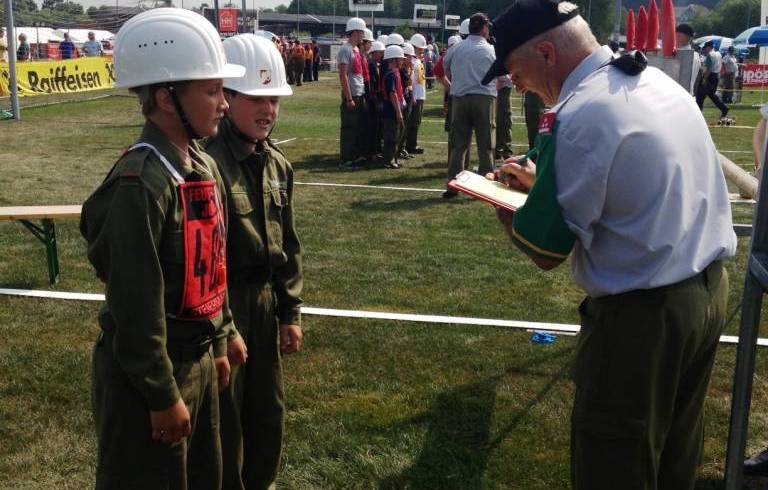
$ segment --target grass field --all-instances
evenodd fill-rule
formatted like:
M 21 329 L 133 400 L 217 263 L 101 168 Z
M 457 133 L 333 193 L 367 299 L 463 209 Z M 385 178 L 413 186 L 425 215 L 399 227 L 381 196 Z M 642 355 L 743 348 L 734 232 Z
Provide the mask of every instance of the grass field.
M 575 338 L 561 335 L 553 345 L 531 344 L 530 333 L 485 327 L 466 327 L 304 316 L 305 349 L 285 361 L 288 410 L 284 460 L 279 483 L 282 488 L 566 489 L 568 485 L 569 414 L 573 390 L 567 376 Z M 582 293 L 570 280 L 567 266 L 542 274 L 508 243 L 490 208 L 463 198 L 444 203 L 439 193 L 299 185 L 296 190 L 298 227 L 305 250 L 305 304 L 320 307 L 574 323 Z M 89 402 L 89 352 L 97 333 L 97 303 L 0 297 L 0 489 L 82 489 L 93 485 L 94 441 Z M 79 204 L 100 183 L 110 166 L 139 133 L 142 122 L 135 100 L 116 91 L 114 97 L 87 100 L 92 96 L 68 97 L 70 103 L 25 109 L 22 122 L 0 122 L 0 206 L 31 204 Z M 347 183 L 440 189 L 444 186 L 446 139 L 440 115 L 441 92 L 429 92 L 420 139 L 427 152 L 400 170 L 368 169 L 352 171 L 338 169 L 338 83 L 328 74 L 320 82 L 297 88 L 295 96 L 284 100 L 275 140 L 296 138 L 282 146 L 295 168 L 298 183 Z M 705 453 L 698 489 L 714 489 L 722 478 L 735 348 L 724 345 L 719 351 L 707 402 Z M 0 287 L 48 289 L 43 247 L 19 224 L 0 222 Z M 62 222 L 57 225 L 62 279 L 53 290 L 102 293 L 87 260 L 76 222 Z M 768 440 L 768 358 L 759 352 L 748 452 L 763 448 Z M 751 130 L 713 127 L 712 132 L 719 149 L 745 168 L 751 168 Z M 729 309 L 739 306 L 748 241 L 741 239 L 738 258 L 727 264 L 732 284 Z M 759 112 L 747 104 L 732 109 L 739 125 L 755 126 Z M 734 205 L 735 222 L 751 222 L 752 206 Z M 524 125 L 514 125 L 515 144 L 524 142 Z M 22 100 L 24 106 L 58 100 L 51 97 Z M 522 122 L 519 97 L 514 99 L 515 122 Z M 706 118 L 714 124 L 716 112 L 708 105 Z M 738 314 L 726 330 L 736 333 Z M 760 94 L 747 94 L 747 102 L 760 101 Z M 767 482 L 750 481 L 755 489 Z

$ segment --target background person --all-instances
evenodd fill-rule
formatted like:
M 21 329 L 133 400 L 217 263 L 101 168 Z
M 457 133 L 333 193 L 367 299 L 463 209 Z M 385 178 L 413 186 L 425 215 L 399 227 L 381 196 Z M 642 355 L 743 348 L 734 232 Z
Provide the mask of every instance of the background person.
M 712 41 L 708 41 L 704 45 L 702 52 L 704 57 L 702 80 L 696 98 L 697 105 L 703 110 L 703 102 L 707 96 L 721 112 L 721 119 L 725 119 L 730 109 L 722 102 L 716 92 L 719 84 L 719 74 L 722 67 L 722 58 L 719 52 L 714 50 L 714 46 Z
M 362 165 L 366 158 L 362 155 L 363 130 L 366 112 L 364 99 L 363 58 L 357 46 L 361 43 L 365 27 L 363 19 L 353 17 L 348 20 L 346 26 L 347 41 L 338 51 L 336 60 L 341 90 L 341 99 L 340 114 L 341 118 L 340 131 L 340 158 L 342 167 L 350 168 Z
M 8 47 L 6 35 L 4 28 L 0 27 L 0 61 L 8 63 Z
M 279 466 L 284 428 L 285 408 L 281 356 L 297 352 L 301 346 L 300 294 L 303 282 L 301 248 L 294 222 L 293 169 L 283 153 L 272 142 L 269 136 L 278 119 L 281 97 L 292 95 L 278 51 L 270 42 L 251 34 L 241 34 L 224 40 L 227 60 L 246 66 L 246 77 L 225 81 L 225 93 L 229 106 L 226 119 L 219 124 L 219 133 L 206 143 L 206 150 L 217 160 L 227 192 L 229 215 L 227 235 L 228 281 L 231 310 L 241 338 L 230 337 L 230 344 L 245 341 L 248 357 L 244 365 L 233 367 L 230 386 L 221 393 L 221 435 L 224 466 L 224 490 L 274 488 Z M 270 73 L 267 80 L 262 73 Z
M 92 31 L 88 33 L 88 40 L 83 45 L 83 54 L 87 57 L 92 57 L 103 56 L 103 47 L 101 43 L 95 39 L 95 35 Z
M 545 271 L 570 258 L 573 279 L 588 293 L 579 309 L 582 322 L 572 371 L 576 389 L 571 421 L 571 482 L 573 490 L 628 489 L 693 490 L 703 445 L 703 404 L 726 312 L 728 280 L 721 260 L 734 256 L 736 246 L 727 187 L 707 125 L 690 96 L 676 82 L 657 69 L 624 58 L 637 72 L 615 65 L 612 50 L 598 44 L 575 4 L 553 1 L 517 0 L 494 22 L 498 61 L 485 77 L 487 81 L 508 71 L 516 87 L 538 93 L 551 109 L 542 115 L 536 144 L 538 160 L 523 167 L 512 161 L 501 168 L 511 176 L 511 185 L 528 190 L 527 202 L 513 214 L 502 210 L 497 213 L 512 242 Z M 706 213 L 689 213 L 690 209 L 707 209 Z
M 106 302 L 99 315 L 101 331 L 92 353 L 92 404 L 97 436 L 96 490 L 146 488 L 219 490 L 221 483 L 221 451 L 218 426 L 218 390 L 228 386 L 230 367 L 227 356 L 227 336 L 235 331 L 226 297 L 225 210 L 222 199 L 224 190 L 215 162 L 196 145 L 195 138 L 214 135 L 227 107 L 222 88 L 222 79 L 243 76 L 243 66 L 228 64 L 216 30 L 204 17 L 184 9 L 159 8 L 140 13 L 124 23 L 117 35 L 115 56 L 116 88 L 127 88 L 138 95 L 146 121 L 138 142 L 122 155 L 102 183 L 83 205 L 80 228 L 87 243 L 88 258 L 105 287 Z M 175 44 L 160 43 L 143 48 L 145 41 L 173 37 Z
M 728 47 L 726 55 L 722 59 L 723 73 L 723 84 L 722 99 L 723 103 L 728 104 L 733 103 L 733 91 L 735 83 L 735 79 L 738 71 L 738 63 L 737 58 L 734 52 L 734 46 Z
M 476 139 L 479 162 L 479 173 L 484 174 L 492 171 L 494 167 L 495 127 L 496 123 L 496 83 L 483 82 L 483 77 L 496 58 L 493 47 L 487 41 L 490 29 L 488 17 L 482 13 L 475 13 L 469 19 L 469 36 L 449 50 L 444 61 L 445 70 L 450 72 L 452 103 L 451 136 L 451 148 L 447 178 L 448 182 L 464 169 L 466 154 L 468 154 L 473 130 Z M 448 198 L 456 196 L 455 190 L 447 189 L 442 196 Z
M 421 59 L 424 55 L 427 46 L 427 42 L 423 35 L 417 33 L 412 36 L 410 43 L 413 47 L 415 53 L 411 60 L 412 73 L 411 74 L 411 81 L 413 97 L 413 102 L 410 115 L 407 122 L 405 151 L 409 154 L 424 154 L 424 149 L 418 146 L 418 134 L 422 119 L 422 115 L 426 97 L 427 84 L 426 71 L 425 66 Z
M 389 45 L 384 52 L 383 60 L 388 66 L 388 70 L 383 74 L 384 96 L 382 115 L 382 131 L 383 141 L 382 162 L 385 168 L 396 169 L 400 168 L 397 155 L 397 147 L 401 134 L 405 127 L 405 122 L 403 111 L 406 104 L 400 71 L 400 67 L 406 58 L 403 49 L 396 45 Z
M 508 159 L 513 153 L 512 146 L 512 124 L 511 101 L 511 96 L 514 85 L 508 75 L 503 75 L 496 79 L 497 96 L 496 103 L 496 144 L 494 152 L 495 159 Z
M 25 62 L 31 60 L 31 48 L 24 33 L 20 33 L 18 37 L 19 42 L 17 50 L 17 61 Z
M 59 50 L 61 59 L 73 59 L 76 55 L 76 48 L 74 44 L 70 39 L 69 33 L 65 32 L 63 36 L 64 40 L 59 45 Z

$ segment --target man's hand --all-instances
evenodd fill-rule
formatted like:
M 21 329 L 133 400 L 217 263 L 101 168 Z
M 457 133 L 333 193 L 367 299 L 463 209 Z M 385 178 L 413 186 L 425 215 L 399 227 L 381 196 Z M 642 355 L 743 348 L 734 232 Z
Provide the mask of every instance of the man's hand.
M 229 385 L 229 381 L 231 369 L 229 361 L 227 356 L 223 356 L 214 359 L 217 374 L 218 382 L 218 387 L 219 391 L 222 391 Z
M 231 366 L 243 364 L 247 361 L 247 348 L 243 339 L 239 334 L 233 339 L 227 341 L 227 357 Z
M 348 110 L 352 110 L 355 109 L 356 105 L 353 99 L 348 99 L 346 102 L 346 106 Z
M 191 431 L 191 424 L 189 411 L 181 397 L 175 404 L 165 410 L 157 411 L 150 411 L 150 418 L 152 429 L 152 439 L 167 444 L 175 443 L 190 435 Z
M 510 157 L 498 170 L 508 176 L 503 182 L 511 188 L 524 192 L 528 192 L 534 183 L 536 175 L 536 165 L 529 159 L 524 167 L 516 162 L 523 157 Z
M 300 351 L 303 336 L 301 327 L 297 325 L 282 324 L 279 326 L 280 348 L 280 352 L 283 354 L 290 354 Z

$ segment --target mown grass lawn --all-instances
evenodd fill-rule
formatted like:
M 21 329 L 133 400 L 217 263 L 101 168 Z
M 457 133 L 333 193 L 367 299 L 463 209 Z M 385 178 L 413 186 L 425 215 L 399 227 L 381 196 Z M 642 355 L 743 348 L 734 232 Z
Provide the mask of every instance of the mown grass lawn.
M 305 351 L 286 359 L 287 431 L 280 487 L 291 488 L 567 489 L 569 417 L 572 388 L 567 376 L 575 339 L 561 335 L 553 345 L 531 344 L 530 333 L 495 328 L 452 326 L 305 316 Z M 306 277 L 304 299 L 309 306 L 570 323 L 577 323 L 576 308 L 583 295 L 570 280 L 567 266 L 542 274 L 509 245 L 490 208 L 463 198 L 444 203 L 439 193 L 297 185 L 297 222 L 305 250 Z M 89 403 L 89 352 L 97 331 L 97 303 L 0 297 L 0 489 L 82 489 L 93 485 L 94 441 Z M 81 203 L 139 131 L 142 123 L 135 100 L 115 91 L 116 96 L 26 109 L 21 122 L 0 122 L 0 205 Z M 275 140 L 291 140 L 282 146 L 295 168 L 298 183 L 346 183 L 437 189 L 444 187 L 446 140 L 440 116 L 441 93 L 430 91 L 420 138 L 427 151 L 399 171 L 376 169 L 350 171 L 338 169 L 338 82 L 326 75 L 319 83 L 296 88 L 296 96 L 284 100 Z M 722 478 L 735 348 L 725 345 L 719 351 L 707 403 L 705 451 L 699 489 L 715 488 Z M 43 247 L 19 224 L 0 222 L 0 287 L 48 289 Z M 64 291 L 103 292 L 88 265 L 76 221 L 58 224 L 62 279 L 53 289 Z M 768 439 L 768 358 L 759 352 L 748 452 L 763 448 Z M 712 128 L 718 148 L 743 167 L 751 167 L 751 131 L 737 128 Z M 731 285 L 730 309 L 739 306 L 748 241 L 741 239 L 738 258 L 728 263 Z M 739 125 L 754 126 L 759 116 L 755 108 L 746 103 L 731 110 Z M 735 221 L 751 222 L 752 206 L 734 205 Z M 514 125 L 514 143 L 524 142 L 524 125 Z M 515 122 L 522 122 L 519 98 L 513 99 Z M 708 105 L 706 118 L 714 124 L 716 112 Z M 747 94 L 748 102 L 760 102 L 761 94 Z M 24 105 L 57 99 L 24 99 Z M 735 334 L 738 315 L 727 328 Z

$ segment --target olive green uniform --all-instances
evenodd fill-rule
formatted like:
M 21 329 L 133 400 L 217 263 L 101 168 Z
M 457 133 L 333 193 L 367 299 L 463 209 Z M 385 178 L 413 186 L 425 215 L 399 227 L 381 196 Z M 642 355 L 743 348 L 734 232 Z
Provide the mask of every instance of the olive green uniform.
M 103 183 L 84 203 L 80 225 L 82 233 L 88 243 L 88 258 L 105 284 L 106 302 L 98 318 L 102 330 L 93 352 L 92 401 L 98 444 L 96 489 L 218 489 L 221 481 L 221 455 L 218 428 L 217 378 L 213 358 L 226 355 L 226 336 L 235 331 L 226 298 L 221 310 L 211 320 L 181 320 L 174 315 L 180 310 L 185 278 L 185 264 L 182 203 L 176 182 L 155 152 L 145 147 L 126 152 L 118 161 Z M 223 187 L 214 162 L 202 152 L 192 149 L 193 167 L 184 165 L 159 128 L 148 121 L 138 141 L 154 146 L 186 181 L 217 181 L 220 195 Z M 192 430 L 190 437 L 170 445 L 153 440 L 149 412 L 167 409 L 179 400 L 183 399 L 190 413 Z
M 229 121 L 225 120 L 220 124 L 218 137 L 207 142 L 206 149 L 219 163 L 229 202 L 228 261 L 230 273 L 228 283 L 233 315 L 248 349 L 248 360 L 245 365 L 233 367 L 230 387 L 221 394 L 222 445 L 224 458 L 224 490 L 274 488 L 281 453 L 284 413 L 281 359 L 279 349 L 279 325 L 300 324 L 300 293 L 303 285 L 300 243 L 294 226 L 293 203 L 293 169 L 283 154 L 268 140 L 258 143 L 255 151 L 251 151 L 249 144 L 237 134 Z

